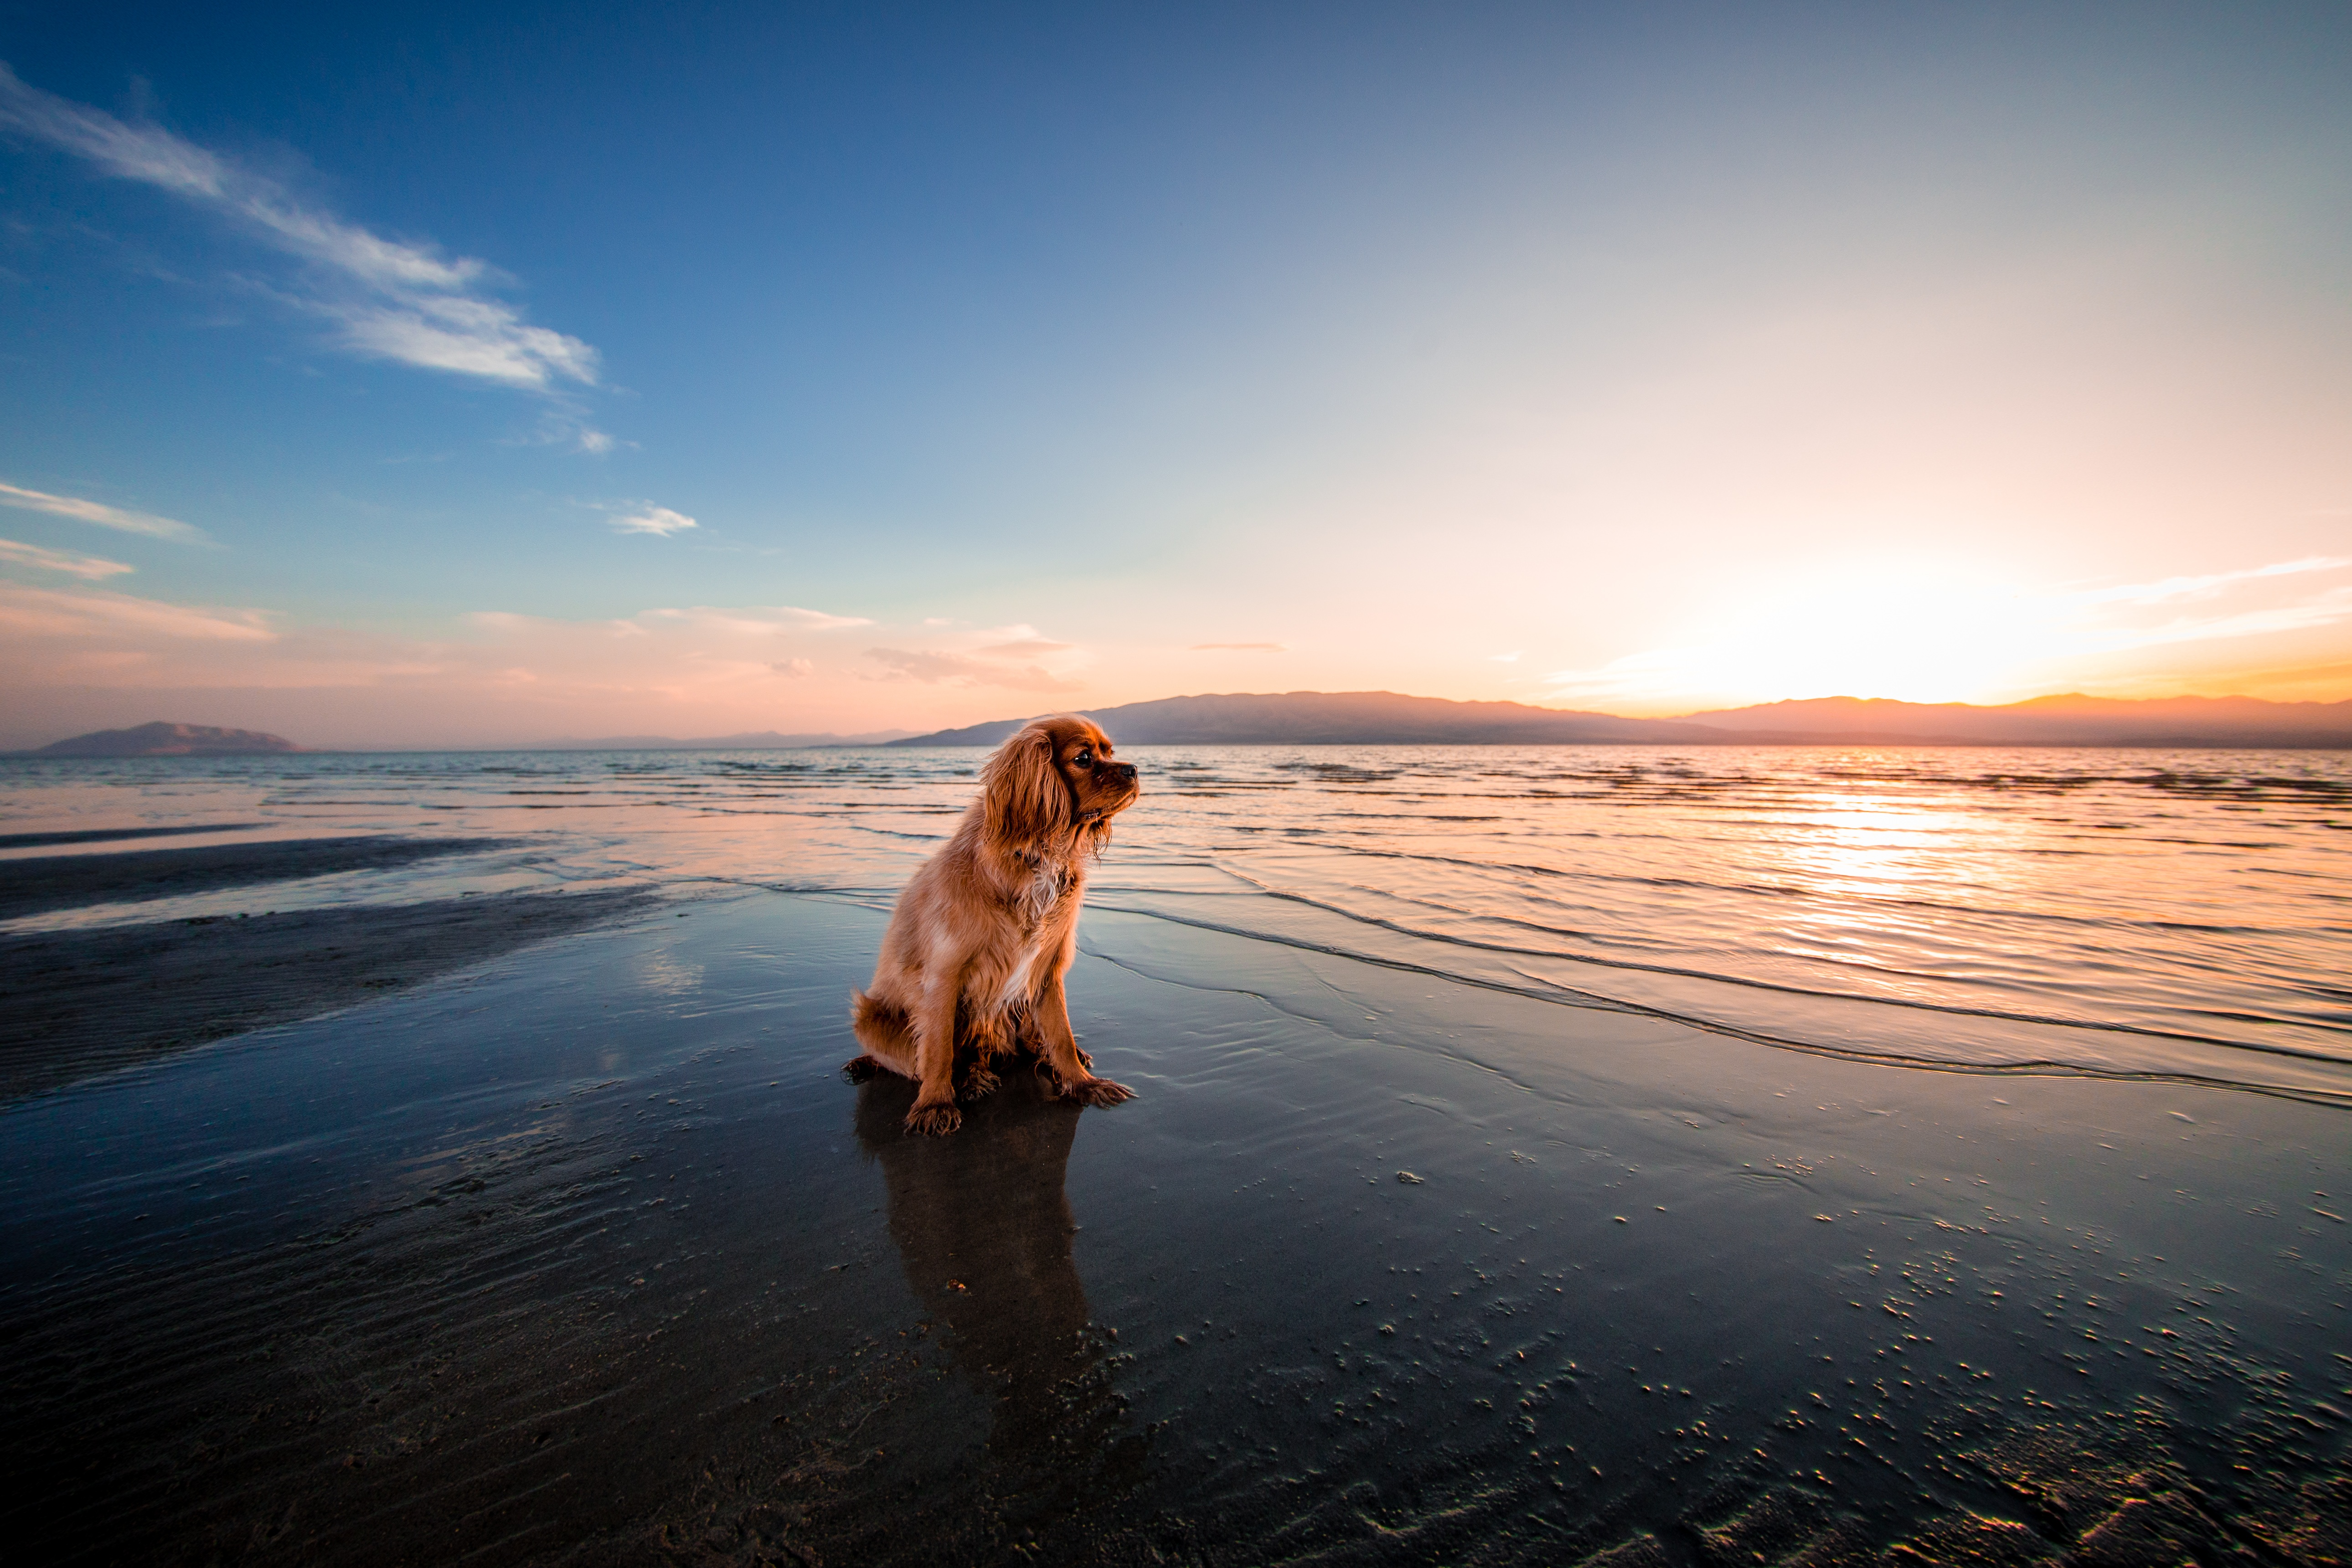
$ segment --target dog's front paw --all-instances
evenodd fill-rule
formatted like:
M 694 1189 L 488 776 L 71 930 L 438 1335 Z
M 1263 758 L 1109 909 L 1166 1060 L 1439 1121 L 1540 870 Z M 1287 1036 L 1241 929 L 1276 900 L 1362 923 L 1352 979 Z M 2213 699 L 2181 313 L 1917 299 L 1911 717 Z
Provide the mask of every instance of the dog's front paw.
M 1063 1085 L 1063 1096 L 1084 1105 L 1100 1107 L 1115 1106 L 1135 1097 L 1134 1091 L 1122 1085 L 1103 1078 L 1089 1076 L 1073 1083 Z
M 843 1064 L 840 1070 L 845 1079 L 852 1083 L 863 1083 L 887 1070 L 884 1063 L 871 1054 L 864 1054 Z
M 959 1097 L 964 1102 L 978 1100 L 994 1092 L 1000 1086 L 1001 1080 L 994 1072 L 985 1068 L 975 1067 L 967 1077 Z
M 940 1103 L 927 1106 L 919 1104 L 908 1114 L 904 1123 L 904 1131 L 909 1135 L 942 1136 L 953 1133 L 960 1128 L 962 1113 L 951 1103 Z

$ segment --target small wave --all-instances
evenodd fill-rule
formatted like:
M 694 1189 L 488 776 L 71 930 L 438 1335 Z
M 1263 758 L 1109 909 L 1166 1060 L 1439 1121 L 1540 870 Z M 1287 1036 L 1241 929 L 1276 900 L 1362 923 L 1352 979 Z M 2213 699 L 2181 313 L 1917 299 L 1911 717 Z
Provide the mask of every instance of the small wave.
M 2219 924 L 2116 915 L 2084 916 L 2055 911 L 1866 893 L 1846 893 L 1840 903 L 1885 909 L 1960 914 L 1978 919 L 2017 921 L 2097 930 L 2133 929 L 2238 937 L 2273 935 L 2277 928 L 2241 924 Z M 1486 861 L 1454 857 L 1336 843 L 1326 847 L 1341 853 L 1518 875 L 1550 877 L 1569 880 L 1775 898 L 1811 897 L 1813 889 L 1795 886 L 1701 880 Z M 1454 909 L 1467 918 L 1509 919 Z
M 1264 883 L 1226 867 L 1228 873 L 1255 888 L 1264 896 L 1301 905 L 1417 941 L 1514 956 L 1556 959 L 1604 968 L 1705 982 L 1810 999 L 1897 1008 L 2038 1026 L 2092 1030 L 2335 1064 L 2346 1063 L 2347 1058 L 2317 1050 L 2147 1026 L 2110 1020 L 2088 1019 L 1802 986 L 1696 969 L 1496 943 L 1411 927 Z M 2285 1022 L 2260 1015 L 2245 1015 L 2247 1020 L 2266 1023 Z M 1238 927 L 1236 934 L 1258 934 Z
M 1330 943 L 1139 906 L 1102 904 L 1109 910 L 1276 945 L 1548 1004 L 1570 1005 L 1645 1016 L 1776 1049 L 1884 1066 L 1969 1076 L 2074 1077 L 2120 1082 L 2167 1083 L 2245 1092 L 2352 1110 L 2352 1088 L 2266 1082 L 2221 1074 L 2158 1068 L 2127 1068 L 2067 1060 L 2058 1057 L 2025 1057 L 2001 1061 L 1964 1061 L 1886 1047 L 1858 1047 L 1781 1034 L 1704 1015 L 1586 992 L 1529 974 L 1518 984 Z M 2110 1027 L 2125 1033 L 2158 1034 L 2118 1026 L 2083 1026 L 2065 1020 L 2012 1019 L 2048 1027 Z M 1088 943 L 1087 953 L 1127 969 L 1138 967 Z M 2158 1037 L 2234 1049 L 2237 1043 L 2180 1036 Z M 2336 1066 L 2337 1059 L 2289 1051 L 2281 1054 Z M 1424 1047 L 1475 1061 L 1475 1057 L 1456 1047 Z M 1874 998 L 1837 998 L 1875 1003 Z

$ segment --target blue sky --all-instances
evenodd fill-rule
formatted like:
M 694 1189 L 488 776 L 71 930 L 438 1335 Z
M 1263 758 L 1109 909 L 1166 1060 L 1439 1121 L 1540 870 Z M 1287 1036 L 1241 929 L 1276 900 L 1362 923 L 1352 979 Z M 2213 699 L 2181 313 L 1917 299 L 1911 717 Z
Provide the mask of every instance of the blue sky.
M 1195 691 L 1380 688 L 1649 713 L 1828 692 L 1997 701 L 2056 689 L 2352 697 L 2352 12 L 2308 7 L 816 7 L 147 10 L 18 5 L 0 17 L 0 561 L 1 745 L 153 717 L 273 728 L 314 743 L 478 743 L 554 734 L 914 728 Z

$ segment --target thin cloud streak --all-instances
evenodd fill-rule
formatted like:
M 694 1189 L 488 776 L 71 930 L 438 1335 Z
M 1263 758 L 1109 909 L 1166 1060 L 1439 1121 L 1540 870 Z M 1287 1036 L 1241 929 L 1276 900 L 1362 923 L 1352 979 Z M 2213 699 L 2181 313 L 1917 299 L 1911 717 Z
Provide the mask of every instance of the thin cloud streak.
M 697 529 L 698 525 L 695 519 L 667 508 L 648 505 L 635 510 L 627 515 L 613 518 L 611 525 L 615 532 L 667 537 L 689 530 Z
M 1064 692 L 1080 690 L 1083 684 L 1063 679 L 1036 665 L 1012 667 L 961 653 L 896 649 L 878 647 L 867 650 L 867 656 L 882 663 L 888 672 L 879 679 L 963 687 L 989 687 L 1017 690 Z
M 2336 588 L 2304 603 L 2221 616 L 2178 619 L 2158 626 L 2125 630 L 2086 637 L 2086 645 L 2102 652 L 2113 652 L 2191 642 L 2219 640 L 2325 626 L 2352 619 L 2352 586 Z
M 1213 642 L 1191 645 L 1188 651 L 1230 650 L 1234 651 L 1286 651 L 1286 645 L 1272 642 Z
M 1071 651 L 1076 646 L 1070 643 L 1033 637 L 985 646 L 976 650 L 982 657 L 1001 658 L 1036 658 Z
M 72 594 L 0 583 L 0 632 L 34 637 L 84 638 L 143 634 L 204 641 L 273 643 L 278 635 L 267 625 L 264 612 L 248 609 L 202 609 L 111 593 Z
M 597 351 L 579 339 L 528 323 L 515 308 L 480 292 L 499 276 L 481 259 L 446 257 L 434 246 L 391 240 L 299 199 L 280 184 L 156 126 L 132 124 L 27 85 L 0 62 L 0 127 L 79 157 L 110 175 L 153 186 L 240 222 L 271 246 L 318 268 L 317 288 L 287 298 L 299 309 L 331 321 L 341 344 L 353 353 L 542 391 L 562 381 L 593 386 L 599 377 Z
M 2084 591 L 2068 596 L 2079 603 L 2150 605 L 2210 595 L 2233 584 L 2273 577 L 2334 570 L 2352 564 L 2352 558 L 2313 556 L 2223 573 L 2168 578 L 2153 583 Z
M 58 573 L 93 581 L 134 571 L 130 564 L 95 557 L 77 555 L 51 550 L 20 542 L 0 538 L 0 563 Z
M 722 607 L 699 605 L 688 607 L 656 607 L 629 617 L 578 621 L 500 611 L 477 611 L 465 617 L 476 626 L 503 631 L 561 629 L 568 634 L 587 632 L 607 639 L 647 637 L 656 631 L 687 628 L 713 630 L 739 636 L 770 637 L 805 632 L 820 633 L 871 626 L 872 620 L 792 605 Z
M 203 531 L 178 520 L 111 507 L 98 502 L 50 494 L 0 482 L 0 505 L 43 512 L 119 531 L 184 543 L 207 543 L 212 542 Z

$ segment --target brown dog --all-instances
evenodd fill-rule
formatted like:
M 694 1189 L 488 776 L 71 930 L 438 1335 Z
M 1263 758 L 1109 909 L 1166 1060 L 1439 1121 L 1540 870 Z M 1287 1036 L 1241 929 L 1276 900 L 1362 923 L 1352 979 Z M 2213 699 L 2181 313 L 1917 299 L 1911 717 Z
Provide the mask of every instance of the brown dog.
M 1073 960 L 1088 855 L 1108 846 L 1110 817 L 1132 804 L 1139 794 L 1135 767 L 1113 761 L 1110 739 L 1084 717 L 1062 715 L 1032 721 L 1000 747 L 982 771 L 982 791 L 949 842 L 917 872 L 900 897 L 885 936 L 874 980 L 853 997 L 852 1027 L 866 1053 L 844 1066 L 853 1079 L 886 1069 L 918 1081 L 919 1095 L 904 1123 L 907 1132 L 950 1134 L 961 1125 L 953 1078 L 959 1036 L 975 1058 L 962 1096 L 973 1100 L 997 1088 L 992 1058 L 1019 1047 L 1034 1049 L 1065 1097 L 1105 1107 L 1132 1098 L 1132 1090 L 1095 1075 L 1070 1026 L 1063 979 Z

